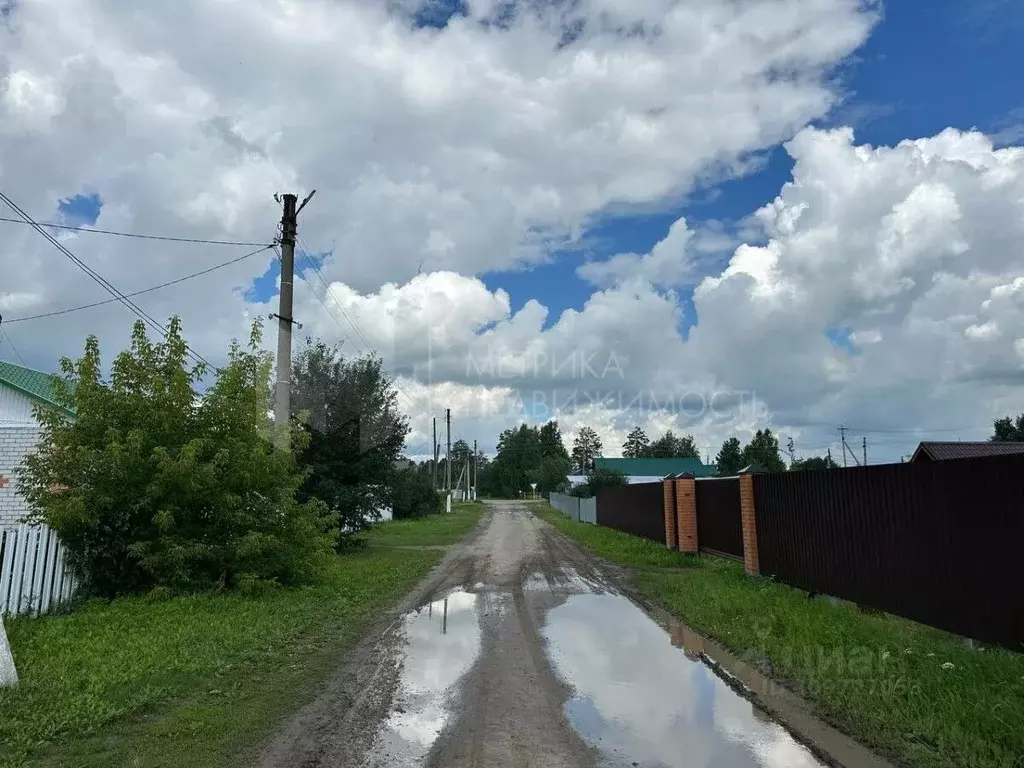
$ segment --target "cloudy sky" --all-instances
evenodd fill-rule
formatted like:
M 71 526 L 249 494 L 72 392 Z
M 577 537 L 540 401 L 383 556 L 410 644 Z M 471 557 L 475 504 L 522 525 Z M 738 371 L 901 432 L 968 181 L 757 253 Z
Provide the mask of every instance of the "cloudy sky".
M 920 439 L 985 439 L 994 417 L 1024 411 L 1024 102 L 1006 73 L 1021 71 L 1024 9 L 1013 0 L 883 4 L 869 0 L 184 0 L 131 7 L 112 0 L 0 0 L 0 189 L 39 221 L 186 238 L 271 243 L 280 215 L 273 193 L 318 191 L 302 214 L 295 314 L 305 332 L 340 342 L 348 354 L 380 353 L 397 379 L 402 406 L 412 418 L 409 454 L 429 454 L 431 419 L 453 409 L 453 434 L 492 450 L 498 431 L 516 422 L 558 418 L 567 433 L 590 424 L 614 456 L 632 426 L 692 433 L 712 457 L 725 437 L 767 425 L 794 442 L 797 457 L 837 451 L 837 425 L 845 424 L 858 450 L 866 437 L 871 462 L 898 460 Z M 23 319 L 109 298 L 68 259 L 27 225 L 0 222 L 0 358 L 51 371 L 95 332 L 108 356 L 124 346 L 133 315 L 117 303 L 45 318 Z M 276 308 L 278 276 L 274 254 L 266 250 L 209 273 L 138 297 L 139 306 L 160 319 L 179 314 L 193 348 L 216 363 L 230 339 Z M 66 231 L 59 238 L 75 255 L 126 293 L 141 290 L 244 256 L 252 247 L 154 241 Z

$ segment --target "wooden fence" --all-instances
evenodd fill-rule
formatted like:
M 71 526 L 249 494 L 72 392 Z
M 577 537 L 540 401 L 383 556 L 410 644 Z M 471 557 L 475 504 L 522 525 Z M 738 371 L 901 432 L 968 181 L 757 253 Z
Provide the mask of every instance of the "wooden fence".
M 661 482 L 602 488 L 597 495 L 596 518 L 597 524 L 647 538 L 661 543 L 665 543 L 665 530 L 663 506 L 663 487 Z
M 695 480 L 697 513 L 698 545 L 701 552 L 743 560 L 743 546 L 740 507 L 740 489 L 738 476 L 724 478 L 705 478 Z
M 70 598 L 76 587 L 75 580 L 65 564 L 65 551 L 56 534 L 46 526 L 19 525 L 15 527 L 0 528 L 0 614 L 16 615 L 45 613 L 56 605 Z
M 808 591 L 831 595 L 984 641 L 1024 651 L 1024 594 L 1020 590 L 1021 544 L 1024 540 L 1024 456 L 1018 455 L 923 463 L 894 464 L 835 470 L 758 475 L 753 478 L 759 572 Z

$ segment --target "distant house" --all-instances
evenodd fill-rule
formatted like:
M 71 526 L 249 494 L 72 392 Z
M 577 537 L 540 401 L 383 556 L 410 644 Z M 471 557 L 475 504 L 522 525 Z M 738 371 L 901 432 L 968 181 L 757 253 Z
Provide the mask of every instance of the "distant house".
M 72 418 L 74 414 L 56 402 L 53 387 L 56 376 L 0 360 L 0 529 L 19 523 L 29 511 L 26 500 L 15 491 L 15 469 L 23 463 L 25 455 L 36 447 L 41 430 L 33 414 L 33 406 L 37 404 L 52 406 Z
M 985 442 L 920 442 L 911 459 L 911 462 L 926 462 L 1018 454 L 1024 454 L 1024 442 L 1011 442 L 987 441 Z
M 626 475 L 630 484 L 659 482 L 669 475 L 688 473 L 698 477 L 711 477 L 717 475 L 717 466 L 707 465 L 695 458 L 594 458 L 594 469 L 609 469 L 619 471 Z M 582 475 L 573 475 L 567 479 L 574 485 L 586 482 L 586 477 Z

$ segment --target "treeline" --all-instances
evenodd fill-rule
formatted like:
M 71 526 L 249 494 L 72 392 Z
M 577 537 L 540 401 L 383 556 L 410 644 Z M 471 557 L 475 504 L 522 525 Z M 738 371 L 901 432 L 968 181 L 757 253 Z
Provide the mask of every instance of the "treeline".
M 276 426 L 271 418 L 273 357 L 262 349 L 261 324 L 254 324 L 247 346 L 232 341 L 224 367 L 210 370 L 205 364 L 191 365 L 178 318 L 172 318 L 162 339 L 152 342 L 140 321 L 134 326 L 130 348 L 115 357 L 104 380 L 98 340 L 90 335 L 80 360 L 62 359 L 64 378 L 55 380 L 55 397 L 74 417 L 50 408 L 36 408 L 42 439 L 18 472 L 19 486 L 31 505 L 33 521 L 46 523 L 58 533 L 87 592 L 102 597 L 153 590 L 258 589 L 316 581 L 332 555 L 393 500 L 393 469 L 409 428 L 378 358 L 344 359 L 334 347 L 311 341 L 296 357 L 291 373 L 293 418 L 288 426 Z M 291 450 L 278 450 L 283 430 L 288 430 Z

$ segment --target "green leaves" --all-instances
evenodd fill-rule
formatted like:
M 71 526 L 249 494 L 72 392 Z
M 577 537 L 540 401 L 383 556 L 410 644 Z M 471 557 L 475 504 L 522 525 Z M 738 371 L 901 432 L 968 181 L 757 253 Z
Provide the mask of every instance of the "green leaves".
M 156 344 L 150 341 L 141 322 L 134 326 L 130 350 L 120 353 L 112 363 L 109 383 L 101 380 L 99 346 L 91 336 L 79 361 L 63 363 L 67 381 L 63 392 L 77 417 L 71 422 L 52 409 L 37 409 L 43 433 L 37 453 L 27 458 L 18 478 L 37 518 L 53 526 L 69 549 L 70 561 L 93 593 L 106 596 L 161 587 L 183 590 L 233 587 L 242 579 L 287 584 L 313 579 L 332 549 L 338 532 L 322 503 L 295 501 L 305 475 L 291 454 L 275 450 L 267 437 L 274 433 L 268 416 L 272 357 L 259 349 L 260 327 L 254 324 L 249 350 L 232 343 L 226 364 L 200 399 L 194 388 L 203 369 L 187 367 L 187 347 L 177 318 L 170 319 L 166 336 Z

